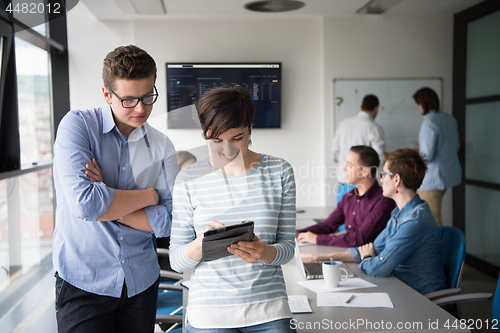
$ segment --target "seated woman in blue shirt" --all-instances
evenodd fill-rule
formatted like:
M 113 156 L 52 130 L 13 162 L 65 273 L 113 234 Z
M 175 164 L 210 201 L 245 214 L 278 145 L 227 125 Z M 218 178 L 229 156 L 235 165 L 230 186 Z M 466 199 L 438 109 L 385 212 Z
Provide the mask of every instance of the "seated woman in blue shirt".
M 311 254 L 303 254 L 304 258 L 316 260 L 328 260 L 332 257 L 336 260 L 347 262 L 360 262 L 359 266 L 362 271 L 373 276 L 383 277 L 393 275 L 419 292 L 424 294 L 446 288 L 446 279 L 442 263 L 441 244 L 440 232 L 427 203 L 421 199 L 416 193 L 425 175 L 427 168 L 423 159 L 417 151 L 410 149 L 400 149 L 384 155 L 386 162 L 381 177 L 384 196 L 393 199 L 397 206 L 392 212 L 392 216 L 386 227 L 373 242 L 354 248 L 349 248 L 344 252 L 323 255 Z

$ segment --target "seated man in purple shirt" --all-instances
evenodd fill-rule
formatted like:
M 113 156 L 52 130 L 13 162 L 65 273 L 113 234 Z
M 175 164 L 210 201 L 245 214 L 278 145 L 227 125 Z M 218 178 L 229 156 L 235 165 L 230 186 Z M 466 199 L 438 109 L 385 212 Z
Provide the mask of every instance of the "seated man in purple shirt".
M 374 241 L 380 232 L 384 229 L 392 211 L 395 207 L 394 200 L 382 196 L 382 188 L 377 184 L 376 176 L 380 160 L 375 150 L 367 146 L 352 146 L 346 158 L 346 163 L 343 168 L 349 183 L 354 184 L 355 188 L 347 193 L 342 199 L 335 210 L 322 222 L 304 229 L 296 230 L 298 243 L 304 242 L 312 244 L 346 247 L 355 247 Z M 345 223 L 346 233 L 336 235 L 332 234 L 343 224 Z

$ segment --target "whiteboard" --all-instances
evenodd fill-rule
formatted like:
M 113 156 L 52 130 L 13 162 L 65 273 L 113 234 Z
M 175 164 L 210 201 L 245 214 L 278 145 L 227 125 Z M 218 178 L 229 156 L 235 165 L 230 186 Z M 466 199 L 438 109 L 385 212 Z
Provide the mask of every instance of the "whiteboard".
M 360 106 L 365 95 L 370 94 L 374 94 L 379 98 L 380 104 L 378 114 L 375 120 L 384 129 L 386 140 L 386 151 L 391 151 L 401 148 L 414 148 L 418 138 L 419 129 L 422 122 L 422 117 L 412 96 L 418 90 L 423 87 L 430 87 L 437 93 L 442 103 L 442 80 L 439 78 L 417 78 L 415 79 L 334 79 L 334 126 L 337 127 L 341 120 L 356 115 L 360 110 Z

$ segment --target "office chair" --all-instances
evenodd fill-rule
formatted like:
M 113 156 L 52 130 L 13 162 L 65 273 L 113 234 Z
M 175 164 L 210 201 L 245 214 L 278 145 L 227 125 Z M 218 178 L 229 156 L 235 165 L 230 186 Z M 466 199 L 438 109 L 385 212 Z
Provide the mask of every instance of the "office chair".
M 492 319 L 496 319 L 498 323 L 499 321 L 500 323 L 500 273 L 498 278 L 497 285 L 495 293 L 495 297 L 493 302 L 492 311 Z
M 475 301 L 488 300 L 492 297 L 492 293 L 481 293 L 458 295 L 461 290 L 458 286 L 461 279 L 465 257 L 465 248 L 466 244 L 464 235 L 458 228 L 444 226 L 439 227 L 441 233 L 442 243 L 442 254 L 443 264 L 447 281 L 448 289 L 441 290 L 423 295 L 433 302 L 459 318 L 464 318 L 460 303 L 468 301 Z M 497 303 L 500 308 L 500 298 Z
M 183 314 L 182 316 L 183 306 L 183 295 L 182 290 L 170 289 L 170 286 L 166 283 L 161 283 L 159 289 L 157 304 L 157 310 L 155 322 L 161 328 L 163 332 L 182 332 Z M 173 287 L 178 287 L 174 285 Z
M 490 293 L 473 293 L 469 294 L 456 295 L 437 299 L 432 302 L 442 307 L 452 305 L 459 305 L 460 303 L 474 301 L 486 301 L 490 300 L 493 295 Z M 500 274 L 499 276 L 492 308 L 492 319 L 497 320 L 497 324 L 500 320 Z M 461 310 L 457 318 L 461 319 L 465 319 Z
M 442 261 L 446 278 L 447 289 L 432 292 L 424 295 L 430 300 L 434 300 L 440 298 L 459 294 L 461 290 L 458 286 L 460 282 L 465 258 L 466 248 L 465 250 L 466 243 L 464 234 L 458 229 L 454 227 L 444 226 L 439 226 L 442 242 Z
M 182 332 L 183 314 L 183 293 L 184 287 L 181 286 L 183 275 L 172 271 L 168 262 L 169 251 L 167 248 L 159 247 L 159 245 L 166 245 L 163 243 L 158 244 L 156 239 L 153 235 L 153 241 L 159 260 L 161 270 L 160 271 L 160 276 L 161 280 L 159 287 L 157 305 L 157 310 L 155 322 L 165 332 L 175 333 Z

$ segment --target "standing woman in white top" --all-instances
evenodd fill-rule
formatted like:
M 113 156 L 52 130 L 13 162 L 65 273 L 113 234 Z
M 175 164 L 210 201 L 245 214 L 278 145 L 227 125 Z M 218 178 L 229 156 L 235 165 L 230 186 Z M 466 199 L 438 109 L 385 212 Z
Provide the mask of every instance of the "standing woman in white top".
M 295 212 L 296 192 L 292 167 L 283 159 L 257 153 L 249 149 L 255 109 L 249 90 L 241 88 L 218 88 L 206 92 L 197 103 L 197 111 L 204 137 L 209 143 L 213 155 L 207 159 L 188 166 L 179 173 L 173 193 L 173 221 L 170 254 L 171 267 L 179 272 L 195 267 L 191 280 L 187 310 L 187 332 L 295 332 L 290 326 L 291 313 L 289 308 L 281 266 L 293 259 L 295 236 Z M 255 236 L 252 242 L 241 242 L 231 245 L 228 250 L 232 255 L 208 262 L 201 261 L 203 232 L 208 228 L 240 223 L 245 220 L 252 220 L 255 224 L 254 230 Z
M 457 121 L 452 115 L 443 112 L 440 108 L 440 103 L 439 98 L 436 92 L 430 88 L 424 87 L 416 92 L 413 97 L 418 107 L 424 118 L 419 133 L 418 149 L 428 162 L 428 170 L 423 181 L 418 193 L 422 200 L 426 201 L 429 205 L 432 214 L 439 226 L 443 225 L 442 221 L 441 212 L 442 199 L 447 189 L 459 185 L 462 177 L 462 170 L 459 162 L 458 153 L 460 145 Z

